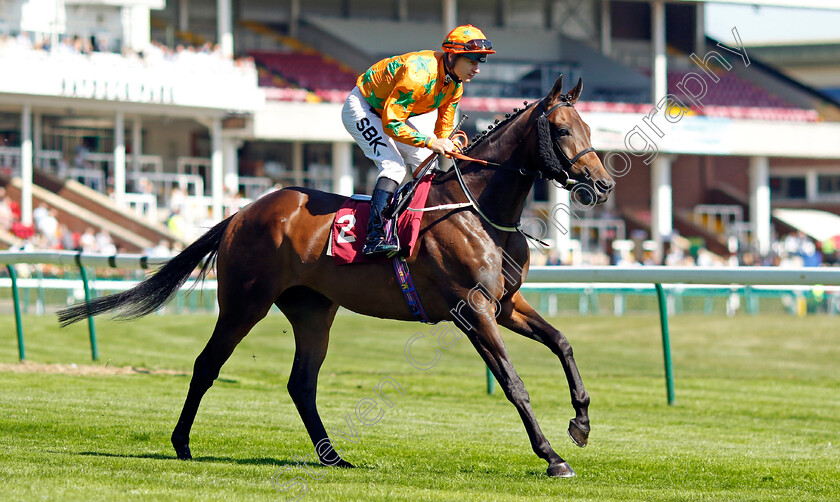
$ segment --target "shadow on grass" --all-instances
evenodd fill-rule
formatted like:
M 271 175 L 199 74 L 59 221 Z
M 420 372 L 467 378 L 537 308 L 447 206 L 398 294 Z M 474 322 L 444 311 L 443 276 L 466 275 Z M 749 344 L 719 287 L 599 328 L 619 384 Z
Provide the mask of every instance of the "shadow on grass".
M 268 465 L 275 466 L 296 465 L 313 467 L 318 468 L 328 468 L 318 462 L 299 462 L 294 460 L 270 458 L 271 457 L 255 458 L 241 458 L 204 456 L 202 457 L 194 457 L 190 460 L 185 462 L 231 463 L 243 465 Z M 128 458 L 162 460 L 178 460 L 174 454 L 170 455 L 157 453 L 137 454 L 119 454 L 100 452 L 83 451 L 75 453 L 77 455 L 116 458 Z M 370 467 L 356 465 L 355 469 L 359 469 L 370 470 Z M 67 452 L 52 451 L 51 453 L 62 453 L 66 454 Z
M 202 457 L 193 457 L 189 462 L 201 462 L 234 463 L 244 465 L 296 465 L 299 463 L 292 460 L 269 458 L 271 457 L 257 458 L 243 458 L 221 457 L 206 456 Z M 119 454 L 100 452 L 83 451 L 75 453 L 78 455 L 102 457 L 119 458 L 154 459 L 155 460 L 178 460 L 174 454 L 170 455 L 157 453 L 137 454 Z M 307 462 L 306 465 L 316 466 L 320 466 L 320 463 Z M 64 452 L 52 452 L 55 453 L 66 453 Z

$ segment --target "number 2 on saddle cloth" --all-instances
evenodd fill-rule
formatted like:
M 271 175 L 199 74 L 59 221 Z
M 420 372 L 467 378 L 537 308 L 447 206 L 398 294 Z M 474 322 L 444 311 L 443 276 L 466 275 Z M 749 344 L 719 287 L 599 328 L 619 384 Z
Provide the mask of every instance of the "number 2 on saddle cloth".
M 330 249 L 337 264 L 368 263 L 385 259 L 385 257 L 368 258 L 363 255 L 362 250 L 366 235 L 370 206 L 368 201 L 349 198 L 336 213 L 331 235 Z M 418 182 L 407 210 L 398 215 L 395 233 L 392 227 L 394 219 L 389 219 L 388 235 L 395 235 L 401 247 L 400 255 L 410 255 L 419 235 L 420 225 L 423 213 L 409 209 L 422 209 L 426 203 L 433 174 L 429 173 L 421 178 Z M 410 183 L 397 191 L 393 205 L 398 204 L 400 195 L 405 196 Z

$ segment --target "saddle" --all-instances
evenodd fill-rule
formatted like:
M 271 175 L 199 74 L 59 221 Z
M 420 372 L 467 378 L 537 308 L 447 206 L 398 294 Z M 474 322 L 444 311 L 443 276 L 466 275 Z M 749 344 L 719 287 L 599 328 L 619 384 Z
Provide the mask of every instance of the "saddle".
M 367 223 L 370 212 L 370 196 L 357 194 L 349 198 L 336 213 L 332 228 L 328 253 L 333 256 L 337 264 L 364 263 L 371 263 L 388 259 L 384 257 L 367 258 L 362 252 L 367 230 Z M 385 229 L 389 238 L 395 239 L 400 247 L 399 256 L 410 256 L 419 235 L 422 212 L 415 210 L 424 208 L 433 176 L 431 172 L 414 183 L 407 183 L 397 191 L 385 213 L 388 218 Z

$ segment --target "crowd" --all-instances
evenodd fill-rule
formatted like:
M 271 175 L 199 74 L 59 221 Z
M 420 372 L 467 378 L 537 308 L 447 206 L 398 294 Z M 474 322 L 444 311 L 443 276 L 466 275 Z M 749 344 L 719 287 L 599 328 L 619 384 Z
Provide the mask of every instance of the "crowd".
M 5 194 L 5 190 L 0 186 L 0 228 L 21 240 L 17 248 L 23 250 L 73 250 L 93 253 L 116 254 L 119 250 L 107 230 L 101 228 L 98 232 L 92 227 L 87 227 L 84 232 L 74 232 L 58 220 L 58 211 L 44 203 L 39 204 L 33 211 L 33 226 L 24 225 L 20 221 L 20 208 L 18 204 Z
M 0 33 L 0 53 L 25 55 L 34 51 L 51 54 L 72 56 L 76 55 L 89 56 L 96 54 L 121 54 L 126 60 L 141 62 L 148 66 L 158 66 L 168 63 L 177 63 L 179 68 L 185 67 L 226 70 L 232 67 L 245 68 L 256 71 L 254 61 L 251 57 L 235 58 L 232 62 L 222 54 L 220 45 L 207 42 L 197 47 L 182 44 L 172 48 L 153 40 L 142 49 L 137 51 L 120 46 L 119 42 L 114 42 L 103 35 L 87 38 L 76 35 L 70 36 L 62 36 L 54 48 L 50 37 L 37 38 L 27 32 L 22 32 L 15 36 Z
M 665 244 L 665 250 L 661 260 L 657 260 L 654 242 L 640 239 L 607 241 L 606 246 L 600 247 L 594 242 L 584 251 L 568 251 L 559 253 L 553 249 L 545 253 L 531 252 L 531 261 L 533 265 L 581 265 L 604 266 L 608 265 L 625 266 L 653 265 L 710 267 L 717 266 L 774 266 L 790 268 L 805 267 L 836 266 L 840 265 L 840 253 L 837 248 L 840 243 L 840 235 L 819 243 L 802 232 L 792 232 L 772 242 L 769 253 L 763 256 L 752 250 L 742 250 L 725 257 L 712 253 L 702 243 L 676 235 Z

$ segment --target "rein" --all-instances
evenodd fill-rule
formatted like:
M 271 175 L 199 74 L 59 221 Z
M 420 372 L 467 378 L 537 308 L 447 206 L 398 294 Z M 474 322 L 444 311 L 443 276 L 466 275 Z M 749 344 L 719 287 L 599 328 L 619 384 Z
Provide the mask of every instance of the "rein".
M 538 149 L 539 155 L 545 166 L 554 171 L 562 172 L 565 176 L 564 184 L 568 186 L 578 182 L 570 177 L 569 171 L 583 155 L 595 151 L 593 147 L 586 148 L 570 159 L 561 148 L 554 148 L 548 117 L 560 107 L 573 107 L 572 103 L 565 98 L 550 108 L 545 109 L 545 99 L 540 101 L 541 113 L 536 122 L 538 138 Z M 516 172 L 521 175 L 543 178 L 542 172 L 536 170 L 521 168 L 514 168 L 490 161 L 475 158 L 456 152 L 450 152 L 446 155 L 453 159 L 453 167 L 462 190 L 472 206 L 482 219 L 498 230 L 506 232 L 518 232 L 527 238 L 532 239 L 547 247 L 546 243 L 528 234 L 521 229 L 521 221 L 511 225 L 497 223 L 482 210 L 477 200 L 471 193 L 464 180 L 460 169 L 455 159 L 476 163 L 486 166 L 491 166 Z M 555 150 L 559 150 L 562 160 L 558 157 Z
M 572 179 L 569 172 L 582 156 L 596 150 L 591 147 L 582 150 L 570 159 L 561 148 L 554 148 L 554 142 L 548 117 L 560 107 L 573 107 L 572 103 L 564 95 L 559 102 L 546 110 L 545 98 L 540 101 L 541 114 L 536 120 L 538 151 L 540 159 L 549 170 L 562 173 L 565 177 L 563 183 L 567 186 L 577 184 L 576 180 Z M 497 230 L 513 233 L 517 232 L 548 247 L 546 243 L 539 239 L 524 232 L 521 228 L 521 221 L 511 225 L 507 225 L 496 222 L 484 212 L 464 181 L 462 173 L 455 160 L 460 160 L 515 172 L 523 176 L 545 177 L 542 172 L 534 169 L 510 167 L 496 162 L 475 158 L 455 151 L 445 154 L 453 160 L 453 167 L 460 186 L 469 202 L 461 204 L 453 204 L 424 208 L 423 212 L 439 209 L 452 209 L 472 206 L 480 217 Z M 430 163 L 436 154 L 432 154 L 413 173 L 415 177 Z M 556 155 L 558 149 L 563 160 Z

